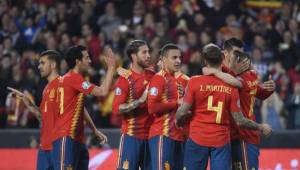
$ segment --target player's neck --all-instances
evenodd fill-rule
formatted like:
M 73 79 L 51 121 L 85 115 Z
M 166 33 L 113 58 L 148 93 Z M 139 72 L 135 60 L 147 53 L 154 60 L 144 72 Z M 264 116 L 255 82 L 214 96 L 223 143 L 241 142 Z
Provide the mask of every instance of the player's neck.
M 80 67 L 76 66 L 72 69 L 70 70 L 75 73 L 80 73 L 79 68 Z
M 139 74 L 144 73 L 145 69 L 140 66 L 137 64 L 132 64 L 132 67 L 131 68 L 134 72 L 139 73 Z
M 174 76 L 175 75 L 175 71 L 172 71 L 166 68 L 163 68 L 164 71 Z
M 227 61 L 223 61 L 222 65 L 228 68 L 229 68 L 229 63 Z
M 48 82 L 51 82 L 52 81 L 60 75 L 55 71 L 51 72 L 50 74 L 47 78 Z

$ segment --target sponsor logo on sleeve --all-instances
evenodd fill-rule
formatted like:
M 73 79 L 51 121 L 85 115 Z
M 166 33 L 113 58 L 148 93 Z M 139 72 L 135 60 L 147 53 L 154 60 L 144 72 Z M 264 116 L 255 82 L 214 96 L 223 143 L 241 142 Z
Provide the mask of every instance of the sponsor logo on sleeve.
M 82 84 L 82 88 L 86 90 L 90 88 L 91 87 L 91 83 L 87 81 L 84 81 Z
M 118 96 L 122 94 L 122 90 L 118 87 L 115 89 L 115 95 L 117 95 Z
M 156 87 L 152 87 L 150 90 L 150 95 L 155 96 L 159 95 L 158 94 L 158 89 Z

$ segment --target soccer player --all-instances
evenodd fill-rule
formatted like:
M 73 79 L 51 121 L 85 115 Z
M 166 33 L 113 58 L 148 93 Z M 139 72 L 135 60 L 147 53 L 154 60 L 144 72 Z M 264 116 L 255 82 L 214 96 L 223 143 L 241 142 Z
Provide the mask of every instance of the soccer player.
M 148 143 L 148 137 L 150 126 L 152 122 L 152 117 L 149 115 L 147 106 L 145 102 L 147 97 L 148 88 L 147 87 L 150 80 L 155 73 L 145 69 L 150 66 L 150 59 L 149 48 L 146 42 L 141 40 L 132 40 L 129 44 L 126 50 L 127 55 L 132 62 L 131 67 L 125 74 L 119 77 L 115 85 L 115 96 L 113 102 L 113 113 L 122 116 L 122 132 L 119 149 L 119 153 L 117 165 L 117 170 L 130 169 L 137 169 L 141 168 L 142 170 L 151 169 L 149 148 Z
M 52 147 L 52 133 L 51 133 L 55 123 L 55 119 L 56 119 L 58 115 L 57 102 L 57 91 L 59 74 L 58 73 L 59 71 L 60 61 L 62 57 L 58 51 L 52 50 L 48 50 L 41 53 L 38 66 L 42 78 L 47 78 L 48 83 L 43 92 L 43 95 L 40 107 L 37 107 L 35 103 L 27 95 L 16 89 L 9 87 L 7 88 L 17 95 L 21 97 L 25 105 L 41 122 L 40 143 L 40 147 L 38 152 L 37 163 L 37 170 L 44 170 L 53 169 L 53 163 L 51 155 Z M 98 139 L 104 138 L 106 140 L 106 136 L 96 129 L 96 128 L 87 111 L 85 111 L 85 119 L 88 124 L 92 129 L 94 133 Z
M 268 135 L 271 133 L 271 128 L 265 124 L 258 124 L 251 120 L 245 118 L 240 111 L 240 103 L 237 89 L 236 89 L 213 76 L 196 76 L 191 78 L 188 84 L 184 98 L 183 103 L 178 110 L 176 114 L 176 121 L 178 126 L 182 126 L 182 121 L 188 116 L 193 116 L 190 125 L 190 129 L 189 138 L 186 144 L 184 159 L 184 166 L 187 170 L 202 169 L 206 169 L 209 156 L 210 158 L 210 165 L 212 170 L 229 170 L 231 167 L 230 140 L 230 116 L 232 116 L 234 120 L 239 126 L 250 129 L 259 130 L 263 132 L 263 134 Z M 222 56 L 223 58 L 220 48 L 212 44 L 208 44 L 203 49 L 202 54 L 208 66 L 221 70 Z M 192 108 L 192 115 L 189 114 L 188 110 Z
M 104 58 L 108 69 L 106 76 L 102 85 L 101 86 L 97 86 L 83 79 L 82 73 L 87 71 L 88 68 L 91 61 L 88 53 L 85 47 L 79 45 L 69 48 L 66 54 L 66 61 L 70 70 L 63 76 L 59 78 L 58 89 L 58 102 L 59 100 L 58 114 L 59 114 L 54 126 L 53 147 L 54 170 L 63 169 L 81 169 L 83 170 L 88 169 L 89 156 L 88 151 L 84 143 L 84 126 L 83 122 L 84 118 L 84 99 L 85 95 L 90 94 L 96 96 L 105 96 L 108 92 L 111 86 L 113 75 L 115 70 L 116 60 L 115 60 L 111 49 L 106 49 Z M 104 135 L 101 140 L 106 140 Z
M 182 55 L 181 51 L 178 46 L 171 44 L 167 44 L 161 49 L 161 53 L 160 55 L 162 63 L 162 69 L 158 73 L 154 75 L 150 82 L 149 86 L 148 99 L 148 110 L 150 114 L 154 116 L 154 121 L 150 128 L 149 137 L 149 141 L 151 157 L 152 167 L 154 169 L 162 170 L 163 169 L 170 169 L 175 170 L 183 168 L 182 164 L 183 162 L 183 143 L 185 139 L 183 131 L 175 126 L 175 114 L 178 107 L 182 99 L 179 93 L 180 88 L 184 89 L 185 87 L 179 87 L 183 85 L 176 79 L 174 74 L 179 71 L 181 64 L 181 59 Z
M 242 129 L 237 126 L 233 123 L 231 130 L 231 141 L 232 153 L 233 169 L 237 170 L 242 169 L 249 170 L 254 169 L 258 169 L 259 165 L 258 159 L 259 155 L 259 149 L 258 145 L 260 140 L 259 131 L 254 130 Z M 239 89 L 239 92 L 241 104 L 241 109 L 245 117 L 254 121 L 256 121 L 255 116 L 253 112 L 254 110 L 255 98 L 262 100 L 267 98 L 274 92 L 275 88 L 275 84 L 273 80 L 269 76 L 269 81 L 265 82 L 263 85 L 259 85 L 258 74 L 253 70 L 248 70 L 238 75 L 238 77 L 242 84 L 242 88 Z M 237 63 L 245 58 L 249 58 L 248 55 L 239 51 L 234 51 L 233 57 L 229 63 L 229 69 L 235 68 Z
M 250 68 L 242 72 L 238 73 L 237 69 L 240 69 L 242 61 L 246 61 L 250 58 L 247 54 L 240 52 L 243 51 L 243 43 L 240 39 L 232 38 L 224 41 L 224 49 L 225 59 L 223 67 L 223 70 L 228 72 L 237 77 L 240 83 L 239 88 L 239 93 L 241 104 L 241 109 L 245 117 L 254 121 L 256 121 L 255 114 L 253 113 L 254 109 L 255 99 L 257 98 L 263 100 L 267 98 L 274 92 L 275 88 L 275 82 L 269 76 L 269 80 L 260 85 L 258 75 L 256 71 Z M 258 156 L 259 158 L 259 149 L 258 145 L 260 140 L 259 132 L 254 130 L 241 129 L 233 123 L 231 129 L 231 145 L 232 159 L 233 169 L 239 170 L 240 169 L 258 169 L 259 165 Z M 222 79 L 220 76 L 216 75 L 218 77 Z
M 56 51 L 52 50 L 48 50 L 41 53 L 39 61 L 39 66 L 38 66 L 42 78 L 47 78 L 48 83 L 43 92 L 42 100 L 39 108 L 27 97 L 21 92 L 12 88 L 8 88 L 12 91 L 18 95 L 21 96 L 25 104 L 29 109 L 33 113 L 34 113 L 36 117 L 40 119 L 42 123 L 40 134 L 40 147 L 38 152 L 37 161 L 37 170 L 47 170 L 53 169 L 53 164 L 51 155 L 52 145 L 52 138 L 51 131 L 54 125 L 55 118 L 57 115 L 57 109 L 56 96 L 58 81 L 59 76 L 58 71 L 60 64 L 61 55 Z

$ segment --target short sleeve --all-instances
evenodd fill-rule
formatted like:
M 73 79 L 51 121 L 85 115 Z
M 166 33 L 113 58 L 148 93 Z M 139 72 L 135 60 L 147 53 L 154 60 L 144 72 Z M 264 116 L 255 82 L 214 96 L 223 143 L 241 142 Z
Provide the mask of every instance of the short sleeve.
M 95 87 L 96 86 L 88 81 L 84 80 L 82 76 L 80 75 L 74 75 L 69 83 L 70 86 L 75 89 L 86 95 L 91 93 L 91 92 Z

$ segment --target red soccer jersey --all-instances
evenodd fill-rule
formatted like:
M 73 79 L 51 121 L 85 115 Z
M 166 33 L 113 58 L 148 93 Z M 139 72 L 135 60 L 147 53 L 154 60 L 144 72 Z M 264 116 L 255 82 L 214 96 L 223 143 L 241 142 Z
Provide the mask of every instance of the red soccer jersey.
M 121 114 L 123 113 L 119 113 L 119 106 L 125 103 L 129 103 L 141 97 L 148 84 L 150 80 L 154 74 L 154 72 L 146 70 L 145 72 L 141 74 L 137 73 L 132 70 L 131 69 L 126 76 L 122 77 L 120 76 L 115 86 L 115 96 L 113 102 L 113 114 Z M 130 113 L 123 114 L 122 116 L 122 130 L 121 128 L 122 133 L 131 136 L 141 139 L 147 139 L 148 137 L 149 129 L 152 122 L 152 119 L 148 112 L 147 103 L 141 105 Z
M 224 145 L 230 142 L 230 133 L 229 129 L 230 123 L 230 116 L 231 112 L 240 112 L 238 91 L 234 88 L 227 84 L 223 82 L 219 79 L 213 76 L 196 76 L 191 78 L 186 89 L 186 93 L 184 98 L 184 102 L 188 103 L 193 105 L 192 109 L 193 117 L 190 123 L 190 133 L 189 137 L 195 142 L 200 145 L 210 147 L 219 147 Z
M 190 78 L 186 75 L 182 73 L 180 73 L 180 74 L 176 76 L 177 81 L 179 89 L 179 98 L 182 98 L 184 95 L 185 89 L 187 85 Z M 187 125 L 184 125 L 182 133 L 184 134 L 185 138 L 187 138 L 189 134 L 189 123 L 185 124 Z
M 178 83 L 174 76 L 167 72 L 162 70 L 156 74 L 151 80 L 149 85 L 148 102 L 148 112 L 154 116 L 154 121 L 151 126 L 149 134 L 149 138 L 159 135 L 167 136 L 175 140 L 182 141 L 184 140 L 184 133 L 180 130 L 176 128 L 175 123 L 175 116 L 178 106 L 179 92 L 178 87 Z
M 42 124 L 40 134 L 40 148 L 43 150 L 51 150 L 52 148 L 52 136 L 53 138 L 52 132 L 54 125 L 56 119 L 59 113 L 58 112 L 57 106 L 58 104 L 56 99 L 57 95 L 57 89 L 59 80 L 59 76 L 57 78 L 47 84 L 43 91 L 43 95 L 42 100 L 40 106 L 41 116 L 41 120 Z
M 59 115 L 55 124 L 54 133 L 55 131 L 54 140 L 64 136 L 68 136 L 77 141 L 84 144 L 84 99 L 85 95 L 90 93 L 94 88 L 96 86 L 87 81 L 85 81 L 81 74 L 70 71 L 60 78 L 58 86 L 59 113 Z
M 254 108 L 255 100 L 256 97 L 263 100 L 270 96 L 273 92 L 270 92 L 265 90 L 259 85 L 257 73 L 253 70 L 249 70 L 249 71 L 244 72 L 238 76 L 243 85 L 243 88 L 239 89 L 239 93 L 241 104 L 241 109 L 245 117 L 254 121 L 256 121 L 255 115 L 253 112 Z M 240 139 L 253 144 L 259 144 L 259 132 L 254 130 L 240 129 L 234 122 L 232 125 L 231 134 L 231 138 L 232 140 L 236 139 Z

